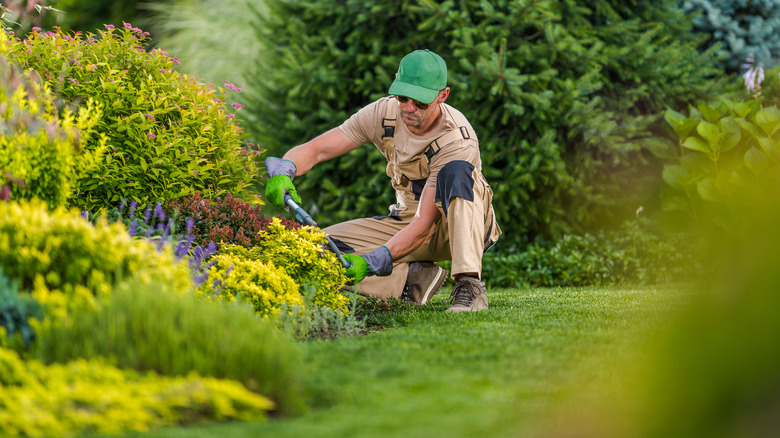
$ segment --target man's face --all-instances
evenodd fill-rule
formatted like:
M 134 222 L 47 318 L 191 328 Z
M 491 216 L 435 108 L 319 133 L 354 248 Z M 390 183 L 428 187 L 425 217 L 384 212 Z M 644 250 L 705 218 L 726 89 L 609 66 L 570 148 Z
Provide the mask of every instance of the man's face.
M 426 109 L 420 109 L 418 104 L 412 99 L 407 99 L 404 103 L 399 98 L 399 103 L 403 122 L 408 126 L 414 128 L 423 128 L 431 115 L 434 113 L 438 103 L 439 96 L 437 95 L 436 99 L 428 105 Z

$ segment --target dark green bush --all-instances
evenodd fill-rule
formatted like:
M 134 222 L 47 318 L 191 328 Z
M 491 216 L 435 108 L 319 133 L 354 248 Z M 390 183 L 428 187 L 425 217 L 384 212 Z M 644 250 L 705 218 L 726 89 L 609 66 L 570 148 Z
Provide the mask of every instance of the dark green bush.
M 9 344 L 13 349 L 28 348 L 35 338 L 35 334 L 29 322 L 29 318 L 34 318 L 39 320 L 43 319 L 43 307 L 27 294 L 22 295 L 19 286 L 19 281 L 8 278 L 3 272 L 2 266 L 0 266 L 0 327 L 4 328 L 6 339 L 0 340 L 0 345 Z
M 117 367 L 156 372 L 165 375 L 182 377 L 196 371 L 199 375 L 238 380 L 252 390 L 269 397 L 277 403 L 277 410 L 284 414 L 296 414 L 305 410 L 298 367 L 299 353 L 291 339 L 280 335 L 271 322 L 258 321 L 250 304 L 241 303 L 215 303 L 196 299 L 192 294 L 179 294 L 162 282 L 145 285 L 131 281 L 115 287 L 110 300 L 104 301 L 97 311 L 85 311 L 68 323 L 51 324 L 42 330 L 34 351 L 35 355 L 45 363 L 63 363 L 80 358 L 106 357 Z
M 209 198 L 229 193 L 248 199 L 253 197 L 245 191 L 257 176 L 257 152 L 241 142 L 244 133 L 224 104 L 224 89 L 215 90 L 202 84 L 195 78 L 172 71 L 176 61 L 160 49 L 148 52 L 142 47 L 149 37 L 143 31 L 128 25 L 119 29 L 108 28 L 97 35 L 90 34 L 55 32 L 35 32 L 26 40 L 11 40 L 11 58 L 26 68 L 34 69 L 67 102 L 80 103 L 92 98 L 103 107 L 103 115 L 95 129 L 108 137 L 107 148 L 102 160 L 94 169 L 79 175 L 71 204 L 89 212 L 112 208 L 125 198 L 134 200 L 143 208 L 160 200 L 177 198 L 197 192 Z M 96 148 L 96 139 L 90 139 L 84 150 Z
M 536 243 L 528 245 L 525 249 L 506 253 L 487 253 L 483 259 L 483 279 L 490 287 L 567 286 L 617 285 L 624 284 L 658 284 L 663 282 L 685 280 L 697 272 L 692 243 L 687 236 L 664 233 L 651 227 L 648 220 L 626 222 L 620 230 L 594 234 L 566 235 L 552 243 L 544 244 Z
M 719 87 L 713 50 L 700 55 L 697 49 L 705 37 L 691 33 L 691 22 L 671 1 L 542 1 L 534 2 L 465 0 L 460 2 L 328 1 L 312 2 L 289 0 L 269 3 L 270 18 L 261 22 L 259 39 L 275 43 L 247 79 L 247 88 L 260 90 L 250 109 L 259 138 L 271 155 L 277 155 L 338 124 L 363 105 L 386 94 L 402 56 L 414 49 L 428 48 L 442 55 L 448 63 L 451 92 L 449 102 L 468 116 L 480 139 L 484 171 L 495 191 L 495 206 L 508 242 L 527 242 L 534 238 L 622 223 L 659 184 L 657 161 L 644 151 L 644 143 L 660 125 L 658 115 L 667 105 L 678 107 Z M 350 218 L 384 213 L 393 200 L 384 172 L 384 158 L 369 146 L 321 165 L 296 181 L 308 209 L 319 212 L 316 219 L 325 225 Z

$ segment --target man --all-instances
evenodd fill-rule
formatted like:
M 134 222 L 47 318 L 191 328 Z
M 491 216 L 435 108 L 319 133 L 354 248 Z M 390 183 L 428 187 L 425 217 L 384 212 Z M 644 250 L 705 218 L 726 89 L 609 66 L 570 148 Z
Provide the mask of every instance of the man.
M 481 172 L 481 162 L 477 137 L 467 119 L 456 109 L 444 103 L 449 95 L 446 63 L 440 56 L 428 50 L 417 50 L 403 57 L 388 96 L 378 100 L 361 109 L 341 125 L 289 150 L 282 159 L 269 157 L 265 162 L 268 176 L 266 195 L 274 203 L 282 208 L 285 191 L 300 203 L 292 179 L 306 173 L 316 164 L 347 153 L 366 143 L 372 142 L 388 160 L 387 173 L 396 192 L 396 204 L 391 205 L 389 216 L 357 219 L 323 229 L 337 243 L 351 267 L 347 269 L 347 275 L 363 294 L 386 298 L 404 298 L 421 305 L 427 303 L 446 281 L 447 272 L 433 262 L 452 259 L 452 277 L 456 283 L 451 294 L 449 312 L 486 310 L 488 306 L 484 283 L 480 281 L 482 254 L 495 243 L 501 233 L 492 206 L 492 191 Z

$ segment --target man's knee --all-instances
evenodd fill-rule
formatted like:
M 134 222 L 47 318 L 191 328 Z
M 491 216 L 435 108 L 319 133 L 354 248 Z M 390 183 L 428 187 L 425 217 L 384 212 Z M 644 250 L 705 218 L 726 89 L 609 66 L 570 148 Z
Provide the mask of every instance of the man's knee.
M 474 182 L 473 175 L 474 167 L 470 162 L 458 160 L 459 161 L 452 161 L 444 165 L 438 174 L 437 179 L 435 197 L 435 202 L 440 203 L 446 217 L 448 210 L 451 199 L 455 197 L 459 197 L 468 201 L 474 201 Z

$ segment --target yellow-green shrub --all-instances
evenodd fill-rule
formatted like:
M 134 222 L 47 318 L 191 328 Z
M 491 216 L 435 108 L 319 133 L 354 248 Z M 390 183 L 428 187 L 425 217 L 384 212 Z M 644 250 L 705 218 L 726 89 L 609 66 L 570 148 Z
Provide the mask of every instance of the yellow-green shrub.
M 0 55 L 0 185 L 10 189 L 10 199 L 29 199 L 36 197 L 44 200 L 52 207 L 64 205 L 70 195 L 79 174 L 93 168 L 105 148 L 105 135 L 95 133 L 95 128 L 102 115 L 101 107 L 90 98 L 75 114 L 67 108 L 60 113 L 55 105 L 55 97 L 40 81 L 35 73 L 29 72 L 23 73 L 7 62 L 6 58 Z M 96 144 L 90 151 L 83 150 L 89 140 Z M 5 43 L 0 34 L 0 45 Z
M 132 239 L 122 224 L 109 224 L 103 221 L 93 224 L 83 219 L 78 211 L 59 208 L 50 212 L 41 200 L 0 203 L 0 262 L 7 276 L 19 280 L 21 290 L 31 291 L 34 298 L 46 306 L 47 315 L 65 315 L 69 307 L 85 302 L 92 303 L 96 297 L 109 295 L 113 284 L 118 279 L 136 274 L 141 280 L 160 279 L 171 284 L 178 291 L 186 291 L 193 286 L 186 263 L 177 261 L 171 251 L 158 251 L 153 243 L 145 240 Z
M 276 267 L 273 263 L 253 260 L 232 254 L 218 254 L 212 259 L 214 263 L 209 269 L 208 281 L 198 288 L 198 294 L 218 297 L 230 301 L 235 300 L 237 296 L 251 303 L 257 314 L 262 317 L 276 316 L 284 303 L 291 305 L 303 305 L 303 298 L 295 281 L 281 268 Z
M 235 246 L 229 246 L 222 249 L 223 253 L 239 256 L 240 258 L 254 260 L 265 263 L 271 263 L 282 268 L 300 287 L 310 285 L 316 287 L 314 304 L 341 311 L 347 313 L 348 298 L 339 291 L 346 283 L 345 271 L 334 254 L 323 248 L 327 241 L 326 236 L 320 229 L 308 226 L 293 230 L 286 228 L 278 218 L 273 218 L 266 231 L 260 231 L 262 244 L 251 249 Z
M 113 25 L 94 33 L 68 33 L 56 28 L 50 32 L 33 31 L 25 40 L 7 39 L 7 51 L 12 60 L 27 69 L 35 70 L 68 103 L 81 103 L 91 98 L 102 105 L 104 115 L 98 122 L 98 130 L 108 137 L 108 148 L 95 168 L 79 175 L 75 184 L 80 196 L 72 198 L 70 204 L 83 210 L 94 211 L 116 207 L 124 198 L 135 200 L 141 209 L 165 199 L 172 199 L 198 192 L 209 199 L 229 192 L 249 200 L 256 197 L 245 190 L 252 184 L 258 172 L 258 152 L 252 144 L 241 142 L 245 135 L 236 121 L 233 108 L 226 107 L 226 90 L 206 86 L 195 77 L 178 73 L 174 69 L 178 60 L 169 56 L 160 48 L 147 52 L 148 34 L 129 25 L 114 29 Z M 90 141 L 85 150 L 91 150 L 97 145 Z
M 114 434 L 129 430 L 144 431 L 165 426 L 229 420 L 257 421 L 264 420 L 266 411 L 273 408 L 273 402 L 260 395 L 252 393 L 237 382 L 203 377 L 194 374 L 184 377 L 165 377 L 150 373 L 143 374 L 119 369 L 98 360 L 76 360 L 64 365 L 57 364 L 46 366 L 35 360 L 23 361 L 12 351 L 0 348 L 0 434 L 4 436 L 56 436 L 97 433 L 102 434 Z
M 267 396 L 276 403 L 275 414 L 292 415 L 303 413 L 307 408 L 303 398 L 300 351 L 292 339 L 277 330 L 272 322 L 258 319 L 252 307 L 246 302 L 208 302 L 189 293 L 181 294 L 159 280 L 146 284 L 135 278 L 116 284 L 109 299 L 101 300 L 97 309 L 83 309 L 77 316 L 66 320 L 51 318 L 38 327 L 36 340 L 30 355 L 44 363 L 65 363 L 82 358 L 87 359 L 106 358 L 111 364 L 123 369 L 132 369 L 142 372 L 150 371 L 169 376 L 186 376 L 194 372 L 200 375 L 239 381 L 251 390 Z

